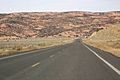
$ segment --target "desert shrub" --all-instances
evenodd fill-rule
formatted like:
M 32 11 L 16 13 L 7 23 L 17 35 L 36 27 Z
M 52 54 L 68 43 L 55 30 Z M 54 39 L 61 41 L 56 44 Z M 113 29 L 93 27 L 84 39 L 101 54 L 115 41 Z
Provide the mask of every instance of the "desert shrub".
M 47 43 L 39 43 L 38 46 L 47 46 Z
M 18 46 L 14 48 L 17 50 L 18 51 L 22 50 L 22 46 Z

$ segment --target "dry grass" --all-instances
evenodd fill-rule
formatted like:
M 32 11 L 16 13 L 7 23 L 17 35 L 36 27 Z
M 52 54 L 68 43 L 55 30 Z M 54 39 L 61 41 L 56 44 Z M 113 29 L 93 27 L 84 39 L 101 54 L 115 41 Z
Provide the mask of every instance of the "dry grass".
M 100 49 L 105 51 L 109 52 L 118 57 L 120 57 L 120 49 L 118 48 L 113 48 L 107 45 L 109 43 L 100 41 L 98 42 L 99 41 L 94 41 L 86 39 L 87 40 L 83 40 L 84 43 L 89 45 Z
M 43 39 L 37 38 L 39 39 L 28 39 L 14 40 L 4 41 L 0 41 L 0 56 L 8 55 L 17 53 L 18 52 L 22 52 L 29 51 L 37 49 L 49 47 L 53 46 L 62 45 L 73 42 L 74 39 L 72 38 L 47 38 L 49 39 L 45 38 Z
M 117 56 L 120 57 L 120 24 L 115 24 L 117 25 L 108 25 L 110 26 L 106 29 L 101 30 L 96 33 L 88 38 L 83 40 L 83 42 L 87 44 L 95 47 L 108 52 L 112 53 L 112 54 Z
M 16 50 L 10 50 L 0 49 L 0 56 L 8 55 L 16 53 Z

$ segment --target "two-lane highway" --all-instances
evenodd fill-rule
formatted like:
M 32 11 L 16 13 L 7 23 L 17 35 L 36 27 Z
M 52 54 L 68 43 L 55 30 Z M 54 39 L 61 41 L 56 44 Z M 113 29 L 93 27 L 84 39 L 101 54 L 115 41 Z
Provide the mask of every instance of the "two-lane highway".
M 76 41 L 70 44 L 54 47 L 48 49 L 35 51 L 30 53 L 31 54 L 26 54 L 12 57 L 3 59 L 0 60 L 0 80 L 120 80 L 119 70 L 120 68 L 120 59 L 114 56 L 110 56 L 110 58 L 108 61 L 107 56 L 109 59 L 109 54 L 108 56 L 106 52 L 99 53 L 99 50 L 93 48 L 98 51 L 98 52 L 95 52 L 90 49 L 86 47 L 80 42 L 77 39 Z M 107 64 L 103 61 L 105 60 L 106 61 L 116 69 L 117 69 L 118 73 L 112 68 Z M 106 57 L 102 60 L 104 58 L 100 59 L 97 55 L 96 57 L 95 53 L 100 56 L 104 57 L 104 53 Z M 115 62 L 117 63 L 114 63 Z

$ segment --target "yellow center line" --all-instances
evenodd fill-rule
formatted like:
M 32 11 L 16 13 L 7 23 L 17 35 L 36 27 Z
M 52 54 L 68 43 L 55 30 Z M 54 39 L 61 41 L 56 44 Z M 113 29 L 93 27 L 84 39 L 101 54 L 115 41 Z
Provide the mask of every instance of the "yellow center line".
M 31 66 L 34 67 L 40 64 L 39 62 L 34 64 Z

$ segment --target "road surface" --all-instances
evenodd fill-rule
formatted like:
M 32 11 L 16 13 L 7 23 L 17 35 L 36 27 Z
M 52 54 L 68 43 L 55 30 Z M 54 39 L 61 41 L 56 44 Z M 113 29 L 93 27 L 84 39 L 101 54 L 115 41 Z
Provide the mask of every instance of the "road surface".
M 72 43 L 60 46 L 43 49 L 38 50 L 30 52 L 29 54 L 27 53 L 26 53 L 23 55 L 21 55 L 10 57 L 0 59 L 0 80 L 120 80 L 119 69 L 120 71 L 120 58 L 119 58 L 100 50 L 89 46 L 90 50 L 86 47 L 83 44 L 83 43 L 77 40 Z M 94 52 L 113 66 L 111 67 L 113 67 L 119 71 L 117 72 L 107 64 L 94 54 L 95 53 Z M 95 51 L 93 52 L 91 51 Z

